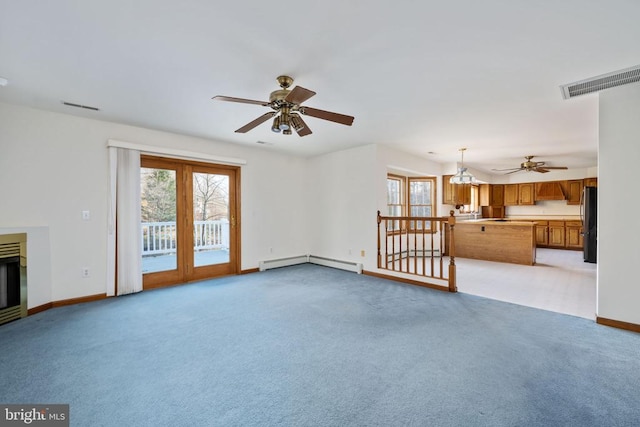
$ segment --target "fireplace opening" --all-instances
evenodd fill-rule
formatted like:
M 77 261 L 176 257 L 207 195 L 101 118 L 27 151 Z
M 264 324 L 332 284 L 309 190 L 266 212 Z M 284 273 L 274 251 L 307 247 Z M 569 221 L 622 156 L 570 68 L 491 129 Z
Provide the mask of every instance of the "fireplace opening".
M 20 282 L 19 257 L 12 257 L 8 258 L 0 258 L 0 309 L 3 309 L 18 306 L 20 305 Z
M 6 323 L 27 316 L 27 294 L 26 271 L 26 234 L 14 234 L 12 235 L 0 235 L 0 324 Z

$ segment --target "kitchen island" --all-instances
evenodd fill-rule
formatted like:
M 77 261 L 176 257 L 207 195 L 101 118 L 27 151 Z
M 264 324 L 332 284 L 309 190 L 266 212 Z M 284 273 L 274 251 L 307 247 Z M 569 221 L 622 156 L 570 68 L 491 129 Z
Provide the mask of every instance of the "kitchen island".
M 458 257 L 519 264 L 526 265 L 534 265 L 536 252 L 536 236 L 535 229 L 536 223 L 532 221 L 513 221 L 485 219 L 487 220 L 473 220 L 457 222 L 455 226 L 455 250 L 454 255 Z

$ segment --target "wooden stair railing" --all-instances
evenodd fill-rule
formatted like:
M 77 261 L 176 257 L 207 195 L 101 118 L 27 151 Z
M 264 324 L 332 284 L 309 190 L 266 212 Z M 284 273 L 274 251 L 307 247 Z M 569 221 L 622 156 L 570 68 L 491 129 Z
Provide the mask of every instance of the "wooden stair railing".
M 446 287 L 449 292 L 457 292 L 454 236 L 455 222 L 454 212 L 450 211 L 450 217 L 432 217 L 382 216 L 378 210 L 377 215 L 378 232 L 377 239 L 377 268 L 393 272 L 414 275 L 422 278 L 433 279 L 448 283 Z M 443 285 L 430 283 L 430 285 L 443 288 Z M 449 258 L 448 267 L 445 263 L 445 257 Z

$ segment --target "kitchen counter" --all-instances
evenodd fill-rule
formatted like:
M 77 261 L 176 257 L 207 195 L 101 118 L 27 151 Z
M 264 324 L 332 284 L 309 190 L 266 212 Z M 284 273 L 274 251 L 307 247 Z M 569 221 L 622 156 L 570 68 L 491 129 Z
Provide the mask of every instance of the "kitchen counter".
M 483 219 L 467 220 L 457 221 L 456 224 L 464 224 L 468 223 L 479 224 L 492 224 L 490 225 L 500 224 L 508 226 L 515 225 L 530 225 L 537 221 L 533 219 L 529 220 L 521 219 L 516 220 L 506 219 L 496 219 L 486 218 L 488 219 L 481 218 Z
M 454 229 L 455 237 L 455 250 L 454 255 L 457 257 L 529 265 L 535 264 L 536 243 L 535 226 L 535 221 L 478 219 L 457 222 Z M 448 245 L 446 249 L 448 254 Z

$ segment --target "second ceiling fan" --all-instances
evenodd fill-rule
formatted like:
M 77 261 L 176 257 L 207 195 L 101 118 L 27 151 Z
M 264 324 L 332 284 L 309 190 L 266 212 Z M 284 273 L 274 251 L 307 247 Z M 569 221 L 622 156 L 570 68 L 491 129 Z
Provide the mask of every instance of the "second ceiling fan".
M 289 88 L 293 82 L 293 78 L 283 75 L 276 79 L 280 85 L 281 89 L 272 92 L 268 102 L 225 96 L 215 96 L 211 99 L 217 100 L 258 105 L 269 107 L 273 110 L 248 123 L 235 131 L 237 133 L 245 133 L 274 117 L 271 129 L 275 132 L 281 132 L 286 135 L 292 134 L 292 128 L 301 137 L 313 133 L 300 115 L 305 115 L 345 125 L 351 126 L 355 117 L 300 105 L 317 93 L 297 85 L 291 91 Z
M 536 156 L 525 156 L 526 161 L 520 164 L 520 167 L 515 168 L 503 169 L 491 169 L 494 171 L 507 172 L 504 174 L 509 174 L 521 171 L 525 171 L 529 172 L 532 171 L 542 173 L 546 173 L 552 170 L 564 170 L 569 169 L 565 166 L 545 166 L 546 162 L 538 161 L 532 161 L 531 159 Z

